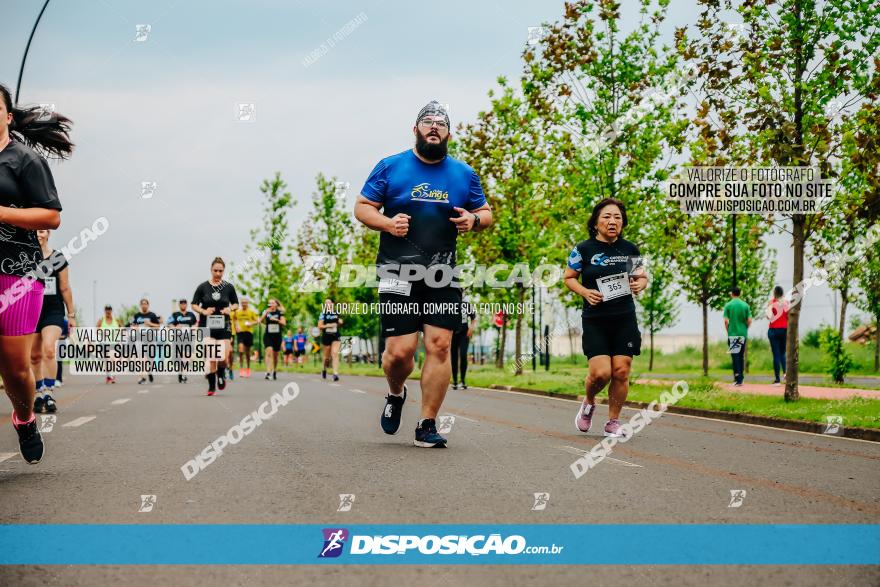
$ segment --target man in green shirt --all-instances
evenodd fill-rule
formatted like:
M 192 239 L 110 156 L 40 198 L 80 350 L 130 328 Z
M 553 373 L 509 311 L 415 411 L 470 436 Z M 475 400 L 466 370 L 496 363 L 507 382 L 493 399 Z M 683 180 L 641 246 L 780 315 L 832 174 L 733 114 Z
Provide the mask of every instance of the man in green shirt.
M 752 322 L 750 306 L 740 298 L 740 288 L 733 286 L 730 291 L 731 299 L 723 308 L 724 325 L 728 335 L 729 352 L 732 360 L 735 386 L 741 386 L 743 382 L 744 364 L 744 359 L 748 329 Z

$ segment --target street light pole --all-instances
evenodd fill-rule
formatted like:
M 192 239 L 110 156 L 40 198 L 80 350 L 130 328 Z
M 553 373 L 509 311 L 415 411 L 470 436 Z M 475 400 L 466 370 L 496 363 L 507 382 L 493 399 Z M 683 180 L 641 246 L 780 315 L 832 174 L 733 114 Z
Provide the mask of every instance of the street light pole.
M 38 25 L 47 7 L 50 0 L 46 0 L 35 22 L 29 37 L 27 43 L 22 59 L 16 87 L 14 103 L 17 105 L 19 100 L 19 96 L 21 83 L 26 60 L 32 40 Z

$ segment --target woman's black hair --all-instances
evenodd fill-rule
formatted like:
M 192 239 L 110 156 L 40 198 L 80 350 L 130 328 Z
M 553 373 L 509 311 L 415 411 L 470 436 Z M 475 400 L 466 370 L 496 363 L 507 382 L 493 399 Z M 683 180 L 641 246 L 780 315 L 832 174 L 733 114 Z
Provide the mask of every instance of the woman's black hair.
M 14 116 L 8 130 L 11 134 L 43 156 L 64 159 L 68 158 L 72 152 L 74 146 L 69 137 L 72 121 L 68 118 L 55 112 L 47 114 L 40 106 L 18 107 L 13 105 L 10 92 L 6 86 L 0 84 L 0 93 L 7 109 Z
M 609 205 L 616 205 L 620 210 L 622 218 L 622 226 L 618 235 L 621 239 L 623 236 L 623 230 L 628 224 L 625 206 L 623 202 L 615 198 L 605 198 L 594 207 L 591 215 L 588 221 L 588 228 L 590 236 L 595 238 L 598 233 L 597 226 L 599 216 L 603 208 Z
M 779 298 L 783 297 L 784 293 L 783 289 L 780 285 L 776 285 L 773 291 L 774 297 L 775 298 Z

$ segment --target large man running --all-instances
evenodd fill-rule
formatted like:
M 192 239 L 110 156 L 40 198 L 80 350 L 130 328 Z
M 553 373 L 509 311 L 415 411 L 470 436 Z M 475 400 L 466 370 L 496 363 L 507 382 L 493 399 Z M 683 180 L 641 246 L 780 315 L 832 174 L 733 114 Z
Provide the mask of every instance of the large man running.
M 416 142 L 414 148 L 381 160 L 369 176 L 355 205 L 355 217 L 371 229 L 381 231 L 377 263 L 382 334 L 387 338 L 382 365 L 390 387 L 381 419 L 382 430 L 389 435 L 398 433 L 407 392 L 405 381 L 413 371 L 419 331 L 423 332 L 426 356 L 421 375 L 422 405 L 414 443 L 418 447 L 445 448 L 446 440 L 437 432 L 435 420 L 452 377 L 449 352 L 452 333 L 462 320 L 460 286 L 448 278 L 455 264 L 457 234 L 487 228 L 493 220 L 477 174 L 469 165 L 446 155 L 451 126 L 447 112 L 438 102 L 432 101 L 419 112 L 413 131 Z

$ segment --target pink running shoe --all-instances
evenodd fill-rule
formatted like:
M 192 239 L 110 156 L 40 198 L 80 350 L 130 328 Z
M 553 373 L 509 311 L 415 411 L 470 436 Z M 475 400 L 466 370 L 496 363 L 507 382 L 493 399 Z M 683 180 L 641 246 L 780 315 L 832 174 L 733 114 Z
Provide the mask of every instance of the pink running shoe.
M 575 419 L 575 424 L 578 431 L 586 433 L 590 430 L 593 416 L 595 412 L 595 404 L 588 404 L 586 398 L 579 409 Z
M 610 419 L 606 424 L 604 430 L 604 436 L 618 438 L 622 437 L 627 438 L 626 432 L 621 429 L 621 425 L 619 419 Z

